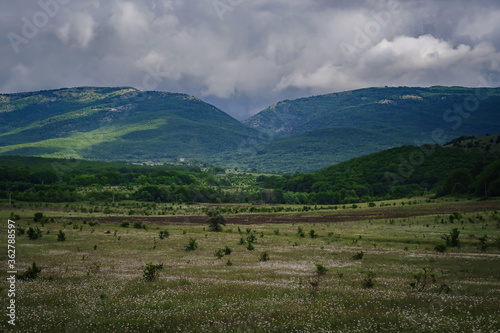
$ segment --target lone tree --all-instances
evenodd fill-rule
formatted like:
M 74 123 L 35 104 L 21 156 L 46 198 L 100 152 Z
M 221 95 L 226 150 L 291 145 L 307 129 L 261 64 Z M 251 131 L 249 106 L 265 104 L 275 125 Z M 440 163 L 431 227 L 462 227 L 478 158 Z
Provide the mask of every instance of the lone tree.
M 208 219 L 207 217 L 207 222 L 209 225 L 209 230 L 213 232 L 221 232 L 222 230 L 222 226 L 226 226 L 226 222 L 227 222 L 224 216 L 217 210 L 208 210 L 207 213 Z

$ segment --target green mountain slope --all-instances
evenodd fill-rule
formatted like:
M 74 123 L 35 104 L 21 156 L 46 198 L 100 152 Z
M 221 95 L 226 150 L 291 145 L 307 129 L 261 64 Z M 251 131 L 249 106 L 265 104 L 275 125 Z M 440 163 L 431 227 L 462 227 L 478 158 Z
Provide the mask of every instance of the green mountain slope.
M 342 162 L 352 158 L 369 154 L 404 144 L 407 140 L 401 140 L 403 133 L 386 134 L 373 130 L 350 128 L 330 128 L 312 131 L 294 136 L 247 148 L 240 149 L 235 152 L 221 153 L 213 162 L 217 164 L 227 164 L 228 160 L 233 161 L 229 166 L 247 169 L 254 169 L 275 172 L 285 172 L 289 173 L 300 172 L 312 172 L 333 164 Z M 412 138 L 417 140 L 417 135 Z M 412 139 L 408 135 L 407 139 Z
M 500 152 L 500 135 L 488 135 L 486 136 L 476 138 L 472 136 L 468 137 L 464 136 L 457 138 L 448 143 L 443 146 L 445 147 L 449 147 L 466 149 L 466 150 L 478 152 Z
M 358 128 L 388 131 L 396 129 L 404 133 L 414 133 L 424 137 L 435 129 L 439 128 L 448 131 L 450 137 L 469 135 L 481 136 L 487 133 L 500 133 L 500 88 L 492 89 L 487 88 L 479 89 L 455 87 L 441 87 L 421 88 L 399 87 L 397 88 L 371 88 L 280 102 L 255 115 L 244 122 L 247 126 L 260 130 L 276 138 L 288 137 L 318 129 L 331 128 Z M 462 114 L 454 112 L 456 105 L 460 106 Z
M 270 144 L 263 146 L 250 156 L 238 155 L 237 161 L 264 171 L 309 171 L 318 170 L 329 165 L 397 146 L 427 143 L 442 143 L 461 136 L 480 136 L 489 133 L 500 133 L 500 88 L 493 89 L 485 88 L 479 89 L 456 87 L 411 88 L 407 87 L 385 88 L 372 88 L 284 101 L 270 107 L 245 121 L 246 125 L 268 135 L 273 140 Z M 443 142 L 436 142 L 432 133 L 436 130 L 442 131 Z
M 130 88 L 98 88 L 84 87 L 27 93 L 0 95 L 0 155 L 14 155 L 115 160 L 180 159 L 208 159 L 214 154 L 237 148 L 257 136 L 257 132 L 247 127 L 220 110 L 191 96 L 161 92 L 143 92 Z
M 462 149 L 452 148 L 446 148 L 436 145 L 418 146 L 403 146 L 356 158 L 323 169 L 314 173 L 285 176 L 261 176 L 257 179 L 263 187 L 287 191 L 307 193 L 309 200 L 316 203 L 325 204 L 354 203 L 354 202 L 419 196 L 432 191 L 438 195 L 455 194 L 472 194 L 484 196 L 487 188 L 487 195 L 500 195 L 500 154 L 496 153 L 473 152 Z M 414 159 L 417 155 L 423 158 Z

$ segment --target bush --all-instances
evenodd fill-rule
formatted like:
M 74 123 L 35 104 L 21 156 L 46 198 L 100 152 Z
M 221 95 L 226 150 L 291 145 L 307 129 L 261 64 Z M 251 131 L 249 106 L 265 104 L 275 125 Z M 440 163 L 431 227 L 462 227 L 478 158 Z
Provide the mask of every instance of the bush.
M 16 275 L 17 279 L 20 280 L 33 280 L 37 278 L 41 271 L 41 267 L 37 266 L 35 262 L 33 262 L 31 267 L 30 265 L 27 270 L 23 273 Z
M 371 271 L 370 272 L 369 271 L 364 279 L 363 278 L 362 284 L 364 288 L 369 289 L 373 288 L 374 284 L 375 273 Z
M 256 236 L 254 234 L 250 234 L 247 238 L 247 242 L 249 243 L 253 243 L 256 239 Z
M 170 235 L 169 231 L 165 230 L 161 230 L 163 231 L 159 231 L 159 238 L 161 239 L 168 238 Z
M 216 210 L 208 210 L 207 213 L 208 219 L 207 217 L 207 222 L 209 225 L 209 231 L 216 232 L 220 232 L 223 230 L 222 226 L 225 226 L 227 221 L 220 211 Z
M 489 248 L 489 244 L 487 242 L 487 235 L 485 235 L 477 239 L 480 241 L 480 249 L 481 251 L 485 251 Z
M 64 241 L 66 240 L 65 233 L 61 230 L 59 230 L 59 232 L 57 236 L 57 241 Z
M 146 264 L 143 271 L 143 276 L 146 281 L 153 281 L 157 279 L 159 275 L 159 270 L 163 269 L 163 264 L 152 264 L 152 262 L 148 263 L 146 263 Z
M 25 229 L 20 226 L 19 226 L 16 228 L 16 232 L 18 236 L 20 236 L 24 234 L 25 233 Z M 500 240 L 500 237 L 499 238 Z
M 225 254 L 224 249 L 219 249 L 215 251 L 214 252 L 214 256 L 218 258 L 218 259 L 222 259 L 223 258 Z
M 360 252 L 359 252 L 352 257 L 353 260 L 361 260 L 363 257 L 364 256 L 364 252 L 362 251 Z
M 371 202 L 368 204 L 368 208 L 369 206 L 371 208 L 376 206 L 377 205 L 373 202 Z
M 247 250 L 252 251 L 255 249 L 252 243 L 248 243 L 247 246 Z
M 36 222 L 41 222 L 46 220 L 46 218 L 42 212 L 38 212 L 34 214 L 34 216 L 33 221 Z
M 185 246 L 185 250 L 188 251 L 193 251 L 197 249 L 198 247 L 196 239 L 190 237 L 188 245 Z
M 327 268 L 320 264 L 316 264 L 316 274 L 319 275 L 325 275 L 327 271 Z
M 410 283 L 410 287 L 414 290 L 419 291 L 417 292 L 422 292 L 428 284 L 435 283 L 436 281 L 436 277 L 434 273 L 433 274 L 433 269 L 427 269 L 425 266 L 421 271 L 414 275 L 415 281 L 415 282 Z
M 313 237 L 313 239 L 317 237 L 316 232 L 315 234 L 315 230 L 310 230 L 309 234 L 312 239 Z
M 37 227 L 36 226 L 34 230 L 32 227 L 29 227 L 29 228 L 27 232 L 28 238 L 31 240 L 35 240 L 42 237 L 42 233 L 40 229 Z
M 135 221 L 133 226 L 135 227 L 133 228 L 139 229 L 143 228 L 143 222 L 137 221 Z
M 460 231 L 457 229 L 459 228 L 453 228 L 449 235 L 446 234 L 441 237 L 445 242 L 446 246 L 453 247 L 460 247 L 460 240 L 459 242 Z
M 267 251 L 266 251 L 260 254 L 260 256 L 259 261 L 263 262 L 271 260 L 270 259 L 270 257 Z
M 119 225 L 124 228 L 125 228 L 129 227 L 130 223 L 129 221 L 124 221 Z
M 88 225 L 92 227 L 99 225 L 99 222 L 95 220 L 93 221 L 88 222 Z
M 231 255 L 232 251 L 227 245 L 224 250 L 225 255 Z

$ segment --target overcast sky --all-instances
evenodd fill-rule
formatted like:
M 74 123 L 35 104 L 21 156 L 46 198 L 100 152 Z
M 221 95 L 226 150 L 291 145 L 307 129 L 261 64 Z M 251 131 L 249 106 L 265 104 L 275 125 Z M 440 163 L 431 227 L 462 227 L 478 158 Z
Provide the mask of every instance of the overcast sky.
M 143 90 L 157 90 L 188 93 L 215 105 L 238 119 L 243 119 L 280 100 L 374 86 L 429 86 L 433 85 L 500 86 L 500 1 L 440 0 L 389 1 L 317 0 L 40 0 L 2 1 L 0 16 L 0 93 L 5 93 L 80 86 L 130 86 Z

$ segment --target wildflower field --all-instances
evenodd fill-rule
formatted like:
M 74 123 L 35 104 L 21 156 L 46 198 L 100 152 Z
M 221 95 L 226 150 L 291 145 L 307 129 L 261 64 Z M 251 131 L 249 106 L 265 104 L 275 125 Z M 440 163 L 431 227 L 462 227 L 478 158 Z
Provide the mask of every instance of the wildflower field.
M 0 253 L 2 285 L 0 332 L 390 332 L 500 332 L 500 201 L 489 201 L 483 206 L 472 200 L 415 202 L 412 216 L 397 218 L 383 216 L 403 206 L 402 202 L 375 205 L 361 204 L 357 207 L 316 208 L 300 213 L 290 210 L 290 223 L 271 223 L 274 213 L 262 214 L 261 222 L 251 215 L 224 214 L 228 222 L 221 232 L 211 232 L 204 221 L 203 206 L 185 206 L 181 220 L 169 223 L 168 216 L 154 216 L 154 221 L 140 216 L 115 215 L 112 223 L 106 215 L 90 215 L 64 209 L 64 205 L 1 207 L 0 243 L 7 244 L 7 220 L 16 220 L 16 268 L 21 274 L 35 263 L 41 270 L 35 278 L 16 280 L 16 326 L 7 323 L 7 247 Z M 347 215 L 359 218 L 339 220 L 334 217 Z M 39 234 L 38 239 L 30 239 L 30 229 Z M 195 224 L 188 218 L 190 214 L 197 215 Z

